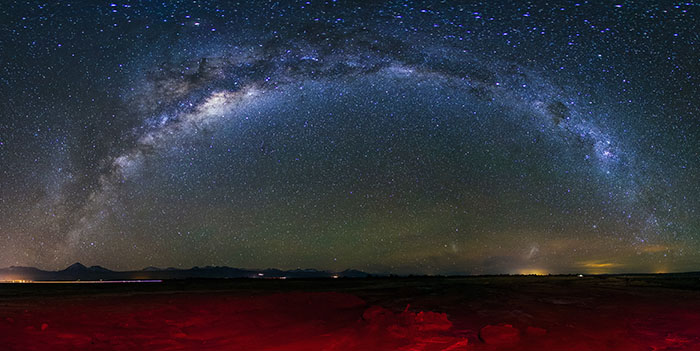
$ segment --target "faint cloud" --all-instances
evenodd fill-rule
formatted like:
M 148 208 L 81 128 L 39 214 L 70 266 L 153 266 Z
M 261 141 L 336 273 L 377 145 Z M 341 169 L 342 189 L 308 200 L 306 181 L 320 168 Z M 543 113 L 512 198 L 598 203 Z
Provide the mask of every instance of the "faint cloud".
M 668 251 L 670 249 L 666 246 L 660 245 L 648 245 L 640 248 L 641 251 L 645 253 L 656 253 Z
M 595 261 L 585 261 L 578 264 L 581 266 L 587 268 L 612 268 L 621 266 L 621 264 L 611 262 Z

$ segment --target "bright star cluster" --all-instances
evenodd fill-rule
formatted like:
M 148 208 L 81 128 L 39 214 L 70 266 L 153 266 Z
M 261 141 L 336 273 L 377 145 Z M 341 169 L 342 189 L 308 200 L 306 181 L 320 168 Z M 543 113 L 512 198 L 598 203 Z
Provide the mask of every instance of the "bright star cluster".
M 699 4 L 682 2 L 665 4 L 590 2 L 529 3 L 511 2 L 445 2 L 245 1 L 232 4 L 209 1 L 36 2 L 10 1 L 0 9 L 0 166 L 0 266 L 29 265 L 54 270 L 76 261 L 119 269 L 221 265 L 250 268 L 362 269 L 371 272 L 432 274 L 666 272 L 700 270 L 700 54 L 697 49 Z

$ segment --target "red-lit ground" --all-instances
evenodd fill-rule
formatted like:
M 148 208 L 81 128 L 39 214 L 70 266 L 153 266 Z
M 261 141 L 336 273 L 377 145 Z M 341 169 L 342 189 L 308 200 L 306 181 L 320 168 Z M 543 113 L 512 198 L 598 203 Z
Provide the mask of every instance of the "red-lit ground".
M 135 287 L 97 287 L 26 284 L 21 287 L 6 285 L 0 287 L 0 349 L 7 350 L 479 350 L 700 350 L 700 296 L 696 281 L 668 280 L 653 278 L 496 277 L 490 278 L 428 279 L 313 280 L 276 282 L 248 281 L 166 283 Z

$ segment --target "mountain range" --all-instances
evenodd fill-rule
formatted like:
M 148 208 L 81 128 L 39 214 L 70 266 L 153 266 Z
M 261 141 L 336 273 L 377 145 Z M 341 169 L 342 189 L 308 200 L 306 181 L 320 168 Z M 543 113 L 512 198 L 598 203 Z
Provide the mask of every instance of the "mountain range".
M 92 266 L 88 267 L 78 262 L 58 271 L 46 271 L 31 267 L 12 266 L 7 268 L 0 269 L 0 281 L 30 280 L 35 281 L 112 280 L 156 280 L 202 278 L 260 278 L 276 279 L 299 278 L 361 278 L 370 276 L 370 274 L 361 271 L 349 269 L 341 272 L 323 271 L 312 269 L 298 269 L 290 270 L 268 269 L 260 270 L 244 269 L 221 266 L 194 267 L 189 269 L 169 268 L 147 267 L 141 270 L 129 271 L 113 271 L 100 266 Z

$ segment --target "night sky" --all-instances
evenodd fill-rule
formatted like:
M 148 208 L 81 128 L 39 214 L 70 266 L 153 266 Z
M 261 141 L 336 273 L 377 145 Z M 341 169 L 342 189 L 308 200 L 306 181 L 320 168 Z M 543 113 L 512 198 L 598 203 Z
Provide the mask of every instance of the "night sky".
M 700 270 L 700 4 L 680 2 L 521 2 L 444 3 L 344 1 L 246 2 L 227 4 L 210 1 L 63 1 L 56 3 L 5 1 L 0 6 L 0 266 L 25 265 L 58 270 L 76 261 L 118 269 L 220 265 L 248 268 L 358 269 L 373 272 L 447 274 L 661 272 Z

